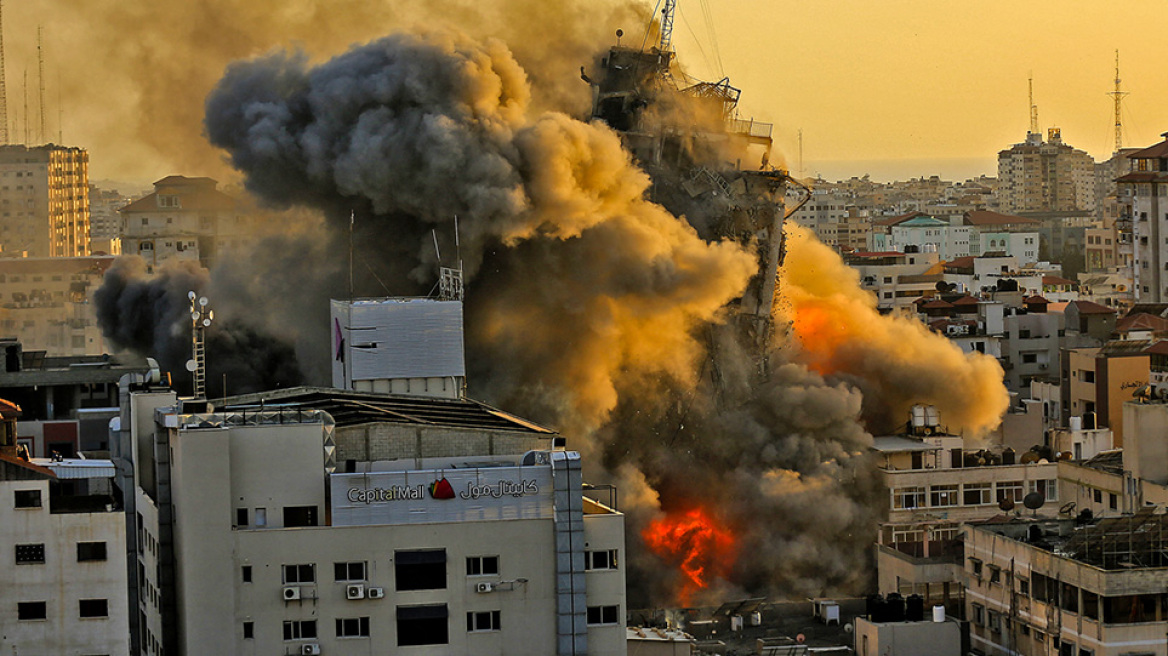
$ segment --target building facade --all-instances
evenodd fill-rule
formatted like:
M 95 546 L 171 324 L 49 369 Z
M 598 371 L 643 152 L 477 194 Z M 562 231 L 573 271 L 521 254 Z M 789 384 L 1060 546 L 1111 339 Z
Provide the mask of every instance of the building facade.
M 37 257 L 76 257 L 89 255 L 89 215 L 88 154 L 84 149 L 51 145 L 32 147 L 17 145 L 0 145 L 0 241 L 5 255 Z
M 1008 213 L 1089 210 L 1093 211 L 1095 206 L 1095 165 L 1090 155 L 1063 142 L 1059 128 L 1049 128 L 1045 143 L 1040 133 L 1028 133 L 1026 141 L 998 153 L 999 200 L 1002 211 Z

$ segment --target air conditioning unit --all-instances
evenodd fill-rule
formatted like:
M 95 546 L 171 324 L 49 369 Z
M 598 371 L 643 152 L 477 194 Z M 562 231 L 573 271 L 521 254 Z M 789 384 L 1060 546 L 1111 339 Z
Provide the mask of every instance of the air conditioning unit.
M 370 599 L 381 599 L 385 597 L 385 593 L 383 588 L 377 587 L 371 587 L 367 589 L 367 597 Z
M 300 654 L 307 656 L 319 656 L 321 653 L 320 645 L 315 643 L 302 644 L 301 647 Z
M 301 600 L 301 589 L 297 586 L 284 586 L 282 594 L 284 601 Z
M 357 600 L 364 599 L 366 594 L 365 587 L 363 584 L 350 584 L 346 586 L 346 598 L 349 600 Z
M 491 593 L 494 589 L 494 583 L 488 583 L 484 582 L 482 583 L 477 583 L 475 586 L 475 591 L 478 593 Z

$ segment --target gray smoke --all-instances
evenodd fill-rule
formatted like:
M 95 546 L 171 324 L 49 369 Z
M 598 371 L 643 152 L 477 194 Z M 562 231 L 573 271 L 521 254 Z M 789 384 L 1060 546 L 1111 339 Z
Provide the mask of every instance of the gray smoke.
M 650 181 L 609 129 L 544 110 L 557 102 L 543 95 L 503 42 L 440 31 L 423 34 L 393 34 L 313 67 L 302 53 L 277 53 L 232 65 L 207 100 L 206 134 L 245 176 L 248 189 L 275 206 L 302 205 L 320 209 L 328 219 L 336 259 L 341 259 L 351 214 L 355 216 L 358 294 L 425 292 L 437 264 L 430 230 L 438 229 L 447 263 L 452 263 L 454 216 L 458 216 L 461 252 L 468 274 L 467 324 L 472 394 L 561 428 L 594 467 L 591 479 L 619 481 L 630 520 L 631 604 L 674 600 L 679 583 L 675 565 L 645 551 L 636 538 L 650 521 L 699 503 L 732 529 L 742 555 L 710 579 L 713 588 L 785 596 L 856 590 L 865 577 L 857 571 L 874 534 L 874 480 L 865 452 L 871 438 L 860 425 L 861 397 L 853 388 L 829 384 L 774 350 L 770 377 L 758 379 L 758 354 L 746 347 L 725 305 L 741 295 L 756 267 L 755 257 L 739 244 L 703 240 L 689 223 L 646 199 Z M 280 271 L 297 281 L 315 277 L 309 257 Z

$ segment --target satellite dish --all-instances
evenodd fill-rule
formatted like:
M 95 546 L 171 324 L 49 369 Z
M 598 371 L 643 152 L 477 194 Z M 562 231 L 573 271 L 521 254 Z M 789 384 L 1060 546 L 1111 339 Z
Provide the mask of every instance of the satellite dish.
M 190 359 L 185 363 L 185 367 L 188 371 L 193 372 L 199 367 L 197 363 L 194 359 Z
M 1007 512 L 1013 510 L 1015 506 L 1015 503 L 1011 497 L 1005 497 L 999 502 L 998 506 L 1001 510 Z
M 806 641 L 806 638 L 804 634 L 797 634 L 796 639 L 797 643 L 802 644 Z
M 1168 387 L 1157 387 L 1157 395 L 1159 399 L 1164 400 L 1168 400 Z
M 1076 502 L 1072 501 L 1061 506 L 1059 510 L 1059 514 L 1069 514 L 1073 511 L 1076 506 Z
M 843 628 L 846 633 L 852 633 L 854 629 L 853 625 L 850 623 L 846 623 Z
M 209 327 L 211 324 L 211 320 L 210 318 L 207 318 L 203 319 L 202 323 L 204 327 Z
M 623 29 L 617 29 L 616 32 L 616 36 L 619 38 L 623 37 L 624 34 Z
M 1027 509 L 1036 510 L 1044 506 L 1045 498 L 1043 494 L 1036 492 L 1031 492 L 1024 497 L 1023 504 Z
M 1021 456 L 1020 461 L 1021 464 L 1032 464 L 1037 462 L 1041 459 L 1039 455 L 1033 451 L 1028 451 Z
M 213 310 L 209 310 L 207 316 L 208 320 L 213 320 L 214 318 L 214 314 Z
M 191 313 L 191 317 L 192 321 L 198 321 L 200 317 L 200 313 L 197 311 L 192 311 Z
M 208 297 L 200 297 L 198 301 L 198 303 L 201 307 L 205 307 L 208 303 L 209 302 L 207 298 Z
M 193 291 L 189 291 L 188 294 L 188 299 L 192 301 L 194 301 L 196 297 L 196 293 Z

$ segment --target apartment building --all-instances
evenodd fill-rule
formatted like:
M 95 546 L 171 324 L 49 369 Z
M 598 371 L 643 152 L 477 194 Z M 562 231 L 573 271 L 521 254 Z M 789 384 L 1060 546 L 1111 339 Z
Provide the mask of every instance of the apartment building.
M 1160 199 L 1164 193 L 1164 185 L 1168 180 L 1168 137 L 1160 143 L 1129 154 L 1130 171 L 1119 177 L 1117 181 L 1121 194 L 1126 194 L 1132 199 L 1132 217 L 1131 224 L 1133 264 L 1136 303 L 1160 303 L 1168 301 L 1168 247 L 1165 241 L 1168 236 L 1168 206 Z
M 998 153 L 998 196 L 1002 210 L 1006 213 L 1095 210 L 1095 164 L 1090 155 L 1063 142 L 1059 128 L 1049 128 L 1045 142 L 1040 133 L 1028 133 L 1026 140 Z
M 5 256 L 51 257 L 76 257 L 89 255 L 89 217 L 88 152 L 80 148 L 51 145 L 32 147 L 17 145 L 2 145 L 0 151 L 0 242 Z
M 103 353 L 107 350 L 103 334 L 97 323 L 92 295 L 101 284 L 104 274 L 114 261 L 114 256 L 88 256 L 86 257 L 0 258 L 0 336 L 21 340 L 27 350 L 41 350 L 52 356 L 77 356 Z
M 134 629 L 136 653 L 152 654 L 157 643 L 169 654 L 246 653 L 324 654 L 369 652 L 377 646 L 417 654 L 625 654 L 624 520 L 611 501 L 584 494 L 578 454 L 564 449 L 554 432 L 474 401 L 303 388 L 235 398 L 219 409 L 179 399 L 153 375 L 126 380 L 115 455 L 135 478 L 122 486 L 134 490 L 130 516 L 135 529 L 131 561 L 131 606 L 141 610 Z
M 18 447 L 16 423 L 20 408 L 0 400 L 0 555 L 8 565 L 0 570 L 0 587 L 5 591 L 0 606 L 0 649 L 24 656 L 50 656 L 62 654 L 129 654 L 129 613 L 125 559 L 125 520 L 111 482 L 116 472 L 110 460 L 76 459 L 31 459 Z

